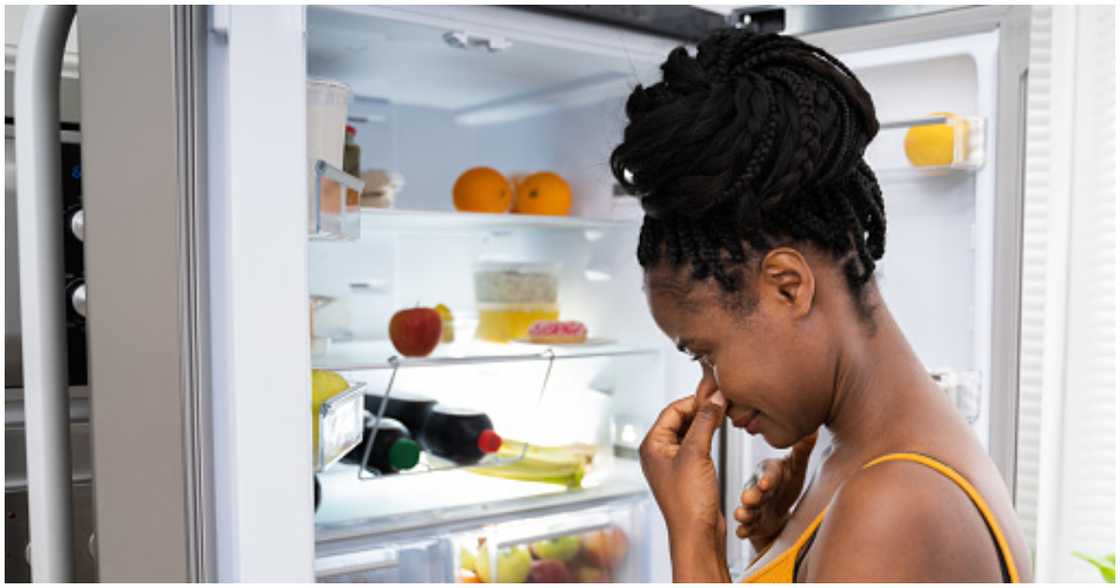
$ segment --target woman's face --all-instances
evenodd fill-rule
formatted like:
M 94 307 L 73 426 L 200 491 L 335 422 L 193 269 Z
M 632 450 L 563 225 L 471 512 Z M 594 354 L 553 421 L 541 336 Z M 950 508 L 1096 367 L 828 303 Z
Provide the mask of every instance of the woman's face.
M 770 445 L 784 449 L 815 430 L 826 420 L 832 399 L 832 382 L 836 366 L 826 314 L 814 301 L 818 294 L 810 265 L 798 252 L 776 257 L 771 253 L 737 293 L 724 293 L 714 280 L 695 281 L 689 278 L 690 267 L 674 270 L 664 262 L 646 272 L 645 291 L 655 322 L 678 348 L 703 365 L 705 377 L 713 377 L 728 402 L 728 416 L 734 426 L 763 436 Z

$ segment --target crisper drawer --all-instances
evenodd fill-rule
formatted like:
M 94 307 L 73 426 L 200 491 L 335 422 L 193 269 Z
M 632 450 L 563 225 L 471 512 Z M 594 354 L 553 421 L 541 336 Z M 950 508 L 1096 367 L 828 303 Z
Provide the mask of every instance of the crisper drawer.
M 626 583 L 649 581 L 649 570 L 645 508 L 648 501 L 632 501 L 583 510 L 506 522 L 452 535 L 455 559 L 455 580 L 462 583 L 484 582 L 523 583 L 619 582 Z
M 644 582 L 650 579 L 648 525 L 651 503 L 645 495 L 638 495 L 559 510 L 532 511 L 429 527 L 382 535 L 358 536 L 319 544 L 314 573 L 318 582 L 552 582 Z
M 315 565 L 316 582 L 323 583 L 449 582 L 451 578 L 450 569 L 451 553 L 450 542 L 444 538 L 431 539 L 383 544 L 346 552 L 316 557 Z

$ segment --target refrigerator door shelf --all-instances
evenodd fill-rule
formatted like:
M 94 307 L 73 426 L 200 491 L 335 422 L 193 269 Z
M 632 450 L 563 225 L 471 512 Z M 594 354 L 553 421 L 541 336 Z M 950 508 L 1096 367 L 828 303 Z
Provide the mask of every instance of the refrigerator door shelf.
M 986 146 L 986 119 L 981 116 L 938 115 L 916 119 L 881 123 L 879 134 L 867 149 L 867 160 L 880 180 L 888 182 L 952 174 L 971 174 L 983 167 L 987 159 Z

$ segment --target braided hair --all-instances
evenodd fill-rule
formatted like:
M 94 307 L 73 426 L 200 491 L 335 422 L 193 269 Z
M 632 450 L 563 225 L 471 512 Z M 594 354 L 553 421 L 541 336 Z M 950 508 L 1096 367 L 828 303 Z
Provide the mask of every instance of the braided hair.
M 647 270 L 665 258 L 674 268 L 690 263 L 694 280 L 714 279 L 726 293 L 740 291 L 748 261 L 780 244 L 808 241 L 824 249 L 840 263 L 849 288 L 863 315 L 869 316 L 862 294 L 886 248 L 884 201 L 877 180 L 862 156 L 879 129 L 871 97 L 852 72 L 831 54 L 792 37 L 755 33 L 742 29 L 722 29 L 702 41 L 694 58 L 681 46 L 671 52 L 662 67 L 662 82 L 634 89 L 625 106 L 629 122 L 622 142 L 611 154 L 611 170 L 622 187 L 640 199 L 645 213 L 637 254 L 639 263 Z

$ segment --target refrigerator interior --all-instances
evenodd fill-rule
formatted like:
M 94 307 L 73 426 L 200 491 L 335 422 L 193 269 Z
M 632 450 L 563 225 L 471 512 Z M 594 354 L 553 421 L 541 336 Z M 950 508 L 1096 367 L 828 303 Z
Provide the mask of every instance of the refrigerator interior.
M 635 446 L 667 400 L 692 392 L 695 368 L 674 350 L 649 317 L 635 255 L 640 217 L 635 206 L 615 206 L 608 158 L 625 125 L 624 100 L 634 84 L 657 80 L 659 61 L 675 43 L 663 41 L 654 55 L 635 42 L 633 53 L 567 41 L 559 30 L 554 37 L 535 36 L 528 29 L 482 27 L 493 44 L 509 43 L 501 52 L 450 47 L 444 33 L 480 30 L 462 19 L 479 16 L 464 9 L 443 20 L 443 11 L 308 7 L 307 77 L 344 81 L 354 89 L 349 113 L 361 150 L 361 170 L 390 170 L 405 178 L 392 210 L 363 210 L 360 240 L 309 243 L 309 293 L 335 299 L 315 313 L 315 335 L 331 339 L 324 353 L 312 354 L 312 366 L 338 370 L 351 382 L 365 382 L 368 391 L 383 392 L 394 372 L 385 360 L 396 353 L 387 336 L 392 313 L 413 306 L 447 305 L 454 316 L 455 341 L 437 346 L 435 358 L 542 356 L 530 361 L 486 361 L 398 369 L 392 389 L 419 392 L 445 403 L 484 411 L 504 438 L 538 445 L 595 444 L 595 462 L 579 488 L 482 476 L 463 469 L 429 472 L 427 454 L 413 470 L 372 480 L 359 480 L 357 466 L 340 462 L 319 475 L 324 499 L 316 515 L 317 577 L 323 580 L 453 580 L 464 549 L 477 550 L 481 538 L 499 546 L 495 557 L 518 559 L 530 543 L 550 538 L 591 537 L 620 532 L 632 548 L 599 579 L 643 581 L 667 576 L 667 564 L 659 561 L 663 534 L 648 528 L 659 525 L 636 459 Z M 586 323 L 593 344 L 553 348 L 557 359 L 547 360 L 545 346 L 480 342 L 473 337 L 479 318 L 475 297 L 476 262 L 547 262 L 556 271 L 559 318 Z M 570 218 L 455 213 L 450 189 L 462 171 L 488 165 L 508 176 L 548 170 L 562 175 L 571 185 L 573 204 Z M 517 23 L 553 22 L 557 19 L 490 8 Z M 616 31 L 614 36 L 650 39 Z

